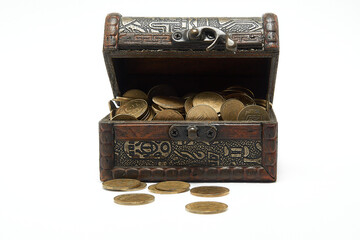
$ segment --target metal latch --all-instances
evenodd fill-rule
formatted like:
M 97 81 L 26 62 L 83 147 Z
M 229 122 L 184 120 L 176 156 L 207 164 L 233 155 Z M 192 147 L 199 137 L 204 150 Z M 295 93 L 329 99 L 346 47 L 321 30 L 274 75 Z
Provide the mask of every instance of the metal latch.
M 210 42 L 211 44 L 206 48 L 206 52 L 211 50 L 220 42 L 226 43 L 225 44 L 225 46 L 227 50 L 235 52 L 237 49 L 237 43 L 232 40 L 229 36 L 229 35 L 217 28 L 213 27 L 205 26 L 201 26 L 203 27 L 199 27 L 187 30 L 179 31 L 173 33 L 172 36 L 172 40 L 179 43 L 184 42 L 197 42 L 201 41 L 206 42 Z
M 199 125 L 189 125 L 175 124 L 170 127 L 169 131 L 169 135 L 172 140 L 181 141 L 189 140 L 196 141 L 211 141 L 215 139 L 217 134 L 217 130 L 215 126 L 203 124 Z

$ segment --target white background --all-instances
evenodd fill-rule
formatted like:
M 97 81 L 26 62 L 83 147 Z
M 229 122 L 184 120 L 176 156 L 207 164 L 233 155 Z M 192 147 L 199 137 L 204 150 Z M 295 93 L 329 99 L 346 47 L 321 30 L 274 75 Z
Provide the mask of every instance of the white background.
M 239 0 L 235 1 L 191 1 L 185 0 L 169 1 L 75 1 L 5 1 L 0 1 L 0 142 L 0 239 L 150 239 L 360 239 L 359 220 L 360 210 L 359 184 L 360 170 L 359 143 L 359 38 L 359 1 L 314 1 Z M 204 199 L 192 196 L 188 193 L 176 195 L 156 195 L 155 203 L 137 207 L 120 206 L 113 203 L 113 198 L 117 193 L 103 190 L 99 181 L 98 160 L 98 121 L 108 113 L 107 104 L 112 94 L 102 55 L 103 27 L 106 13 L 118 12 L 125 16 L 259 16 L 268 11 L 278 14 L 281 49 L 274 104 L 279 123 L 278 181 L 271 184 L 245 183 L 211 184 L 230 187 L 230 195 L 216 199 L 230 205 L 226 213 L 208 216 L 188 213 L 184 208 L 187 203 Z M 191 184 L 197 186 L 206 184 Z

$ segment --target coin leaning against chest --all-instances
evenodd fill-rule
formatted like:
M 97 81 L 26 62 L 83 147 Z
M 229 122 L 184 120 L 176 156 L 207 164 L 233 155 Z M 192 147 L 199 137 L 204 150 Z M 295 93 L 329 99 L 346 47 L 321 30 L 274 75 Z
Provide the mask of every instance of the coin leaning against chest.
M 222 105 L 225 100 L 221 95 L 214 92 L 201 92 L 194 97 L 192 102 L 193 106 L 204 105 L 208 105 L 211 107 L 218 113 L 220 112 L 220 109 Z
M 226 211 L 228 207 L 228 205 L 223 203 L 211 201 L 204 201 L 200 202 L 196 202 L 190 203 L 185 206 L 186 210 L 192 213 L 203 214 L 212 214 L 221 213 Z
M 218 115 L 215 110 L 211 107 L 207 105 L 199 105 L 191 108 L 188 112 L 186 116 L 186 120 L 203 121 L 217 121 L 218 119 Z
M 114 202 L 118 204 L 125 205 L 141 205 L 150 203 L 154 201 L 155 199 L 156 198 L 152 195 L 148 194 L 137 193 L 133 193 L 135 194 L 124 194 L 114 197 Z
M 141 99 L 135 99 L 127 102 L 118 108 L 116 112 L 116 115 L 120 114 L 124 114 L 133 115 L 136 119 L 140 118 L 146 113 L 148 106 L 147 102 L 145 100 Z

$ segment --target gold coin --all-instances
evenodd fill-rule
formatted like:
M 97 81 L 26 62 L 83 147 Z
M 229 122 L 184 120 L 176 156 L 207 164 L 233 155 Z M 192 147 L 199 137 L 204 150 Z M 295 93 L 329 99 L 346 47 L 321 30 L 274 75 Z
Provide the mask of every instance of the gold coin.
M 156 115 L 155 110 L 154 112 L 151 108 L 149 111 L 150 112 L 149 117 L 145 120 L 150 121 L 152 121 L 155 115 Z
M 154 96 L 152 99 L 153 102 L 159 106 L 166 109 L 180 109 L 184 108 L 184 104 L 185 100 L 177 97 L 171 96 Z
M 242 109 L 238 116 L 238 120 L 243 121 L 266 121 L 270 120 L 269 114 L 267 112 L 263 107 L 255 105 L 249 105 Z
M 207 105 L 211 107 L 218 113 L 220 112 L 220 109 L 222 105 L 225 100 L 220 94 L 213 92 L 202 92 L 198 94 L 193 98 L 193 106 L 203 105 Z
M 241 110 L 245 107 L 243 103 L 240 101 L 236 99 L 227 99 L 223 104 L 220 111 L 222 119 L 226 121 L 233 121 L 237 120 L 239 114 Z
M 218 119 L 218 115 L 215 110 L 211 107 L 207 105 L 197 105 L 199 106 L 192 107 L 188 112 L 186 116 L 186 120 L 205 121 L 217 121 Z
M 163 110 L 163 109 L 160 108 L 157 104 L 153 103 L 151 107 L 154 112 L 156 113 Z
M 159 183 L 155 186 L 156 188 L 156 189 L 164 191 L 175 191 L 181 189 L 189 189 L 190 185 L 189 183 L 180 181 L 165 181 Z
M 122 97 L 135 99 L 139 99 L 148 100 L 148 98 L 147 94 L 142 91 L 138 89 L 131 89 L 127 91 L 122 95 Z
M 129 101 L 133 99 L 131 98 L 121 97 L 117 97 L 111 100 L 115 101 L 119 106 L 120 104 L 120 106 Z
M 265 107 L 263 108 L 267 109 L 267 104 L 270 106 L 272 106 L 271 102 L 268 101 L 264 99 L 254 99 L 255 103 L 260 106 Z
M 151 88 L 148 93 L 148 99 L 152 99 L 155 96 L 177 96 L 176 90 L 172 87 L 168 85 L 163 84 L 161 85 L 157 85 Z
M 127 102 L 121 106 L 116 110 L 116 115 L 120 114 L 124 114 L 133 115 L 135 118 L 140 119 L 147 113 L 148 105 L 146 101 L 142 99 L 134 99 Z
M 223 203 L 211 201 L 204 201 L 200 202 L 196 202 L 190 203 L 185 206 L 186 210 L 192 213 L 203 214 L 212 214 L 221 213 L 226 211 L 228 207 L 228 205 Z
M 133 179 L 128 179 L 125 178 L 121 179 L 115 179 L 103 182 L 103 188 L 109 190 L 122 191 L 134 188 L 139 187 L 141 183 L 139 180 Z
M 117 121 L 127 121 L 136 120 L 138 119 L 133 116 L 134 115 L 124 114 L 117 114 L 119 115 L 115 115 L 112 119 L 112 120 Z
M 179 189 L 172 191 L 165 191 L 157 189 L 156 186 L 158 184 L 153 184 L 148 187 L 148 190 L 153 193 L 160 194 L 175 194 L 182 193 L 188 191 L 188 189 Z
M 256 104 L 254 100 L 251 97 L 244 93 L 232 93 L 234 94 L 230 94 L 225 97 L 227 99 L 234 98 L 240 100 L 245 106 L 250 105 L 254 105 Z
M 157 113 L 153 119 L 153 120 L 170 121 L 180 120 L 184 120 L 183 116 L 178 111 L 167 109 L 168 110 L 164 110 Z
M 193 97 L 188 97 L 190 98 L 187 98 L 184 105 L 185 110 L 186 114 L 193 106 Z
M 118 204 L 125 205 L 141 205 L 150 203 L 154 201 L 155 199 L 155 197 L 153 195 L 140 193 L 134 193 L 132 194 L 124 194 L 114 197 L 114 202 Z
M 190 192 L 192 195 L 202 197 L 217 197 L 224 196 L 228 194 L 229 194 L 229 189 L 225 187 L 213 186 L 202 186 L 200 187 L 196 187 L 191 189 Z
M 147 184 L 143 182 L 142 181 L 138 187 L 137 187 L 126 190 L 124 191 L 138 191 L 146 188 L 147 186 Z

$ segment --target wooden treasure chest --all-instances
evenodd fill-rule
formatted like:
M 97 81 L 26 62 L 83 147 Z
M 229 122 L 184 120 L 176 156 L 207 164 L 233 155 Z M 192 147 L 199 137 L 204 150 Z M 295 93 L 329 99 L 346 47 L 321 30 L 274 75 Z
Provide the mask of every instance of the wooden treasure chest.
M 184 181 L 205 182 L 225 181 L 234 182 L 276 182 L 277 156 L 277 120 L 272 107 L 279 53 L 278 19 L 276 15 L 269 13 L 259 17 L 231 18 L 203 18 L 123 17 L 119 14 L 113 13 L 106 16 L 103 53 L 114 97 L 110 105 L 111 112 L 99 122 L 100 144 L 100 177 L 101 181 L 119 178 L 131 178 L 148 181 L 180 180 Z M 207 113 L 202 112 L 201 107 L 207 108 L 218 101 L 208 97 L 207 93 L 223 97 L 221 110 L 212 107 Z M 231 99 L 234 104 L 244 105 L 223 113 L 224 103 Z M 159 112 L 173 114 L 175 108 L 178 117 L 161 117 Z M 171 105 L 184 102 L 184 107 Z M 146 111 L 138 110 L 146 105 Z M 142 95 L 137 92 L 147 93 Z

